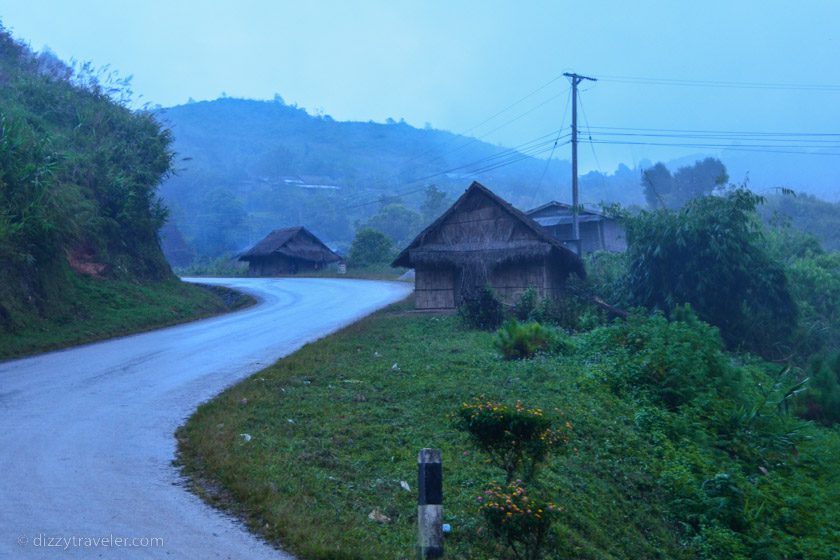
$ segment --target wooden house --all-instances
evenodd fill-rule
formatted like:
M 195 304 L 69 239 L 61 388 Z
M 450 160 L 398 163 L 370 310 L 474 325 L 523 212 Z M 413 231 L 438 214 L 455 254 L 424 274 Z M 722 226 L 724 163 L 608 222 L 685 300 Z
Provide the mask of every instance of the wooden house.
M 585 255 L 596 251 L 625 252 L 627 247 L 625 226 L 617 220 L 604 215 L 603 213 L 587 209 L 581 209 L 578 214 L 581 254 Z M 573 214 L 571 205 L 553 201 L 528 211 L 527 215 L 544 228 L 554 237 L 573 250 L 577 250 L 573 234 Z
M 303 227 L 294 227 L 275 230 L 249 250 L 241 255 L 238 260 L 249 262 L 249 273 L 254 276 L 269 276 L 285 274 L 293 274 L 303 271 L 314 271 L 322 269 L 328 264 L 341 261 L 341 257 L 331 250 L 313 234 Z
M 492 288 L 499 300 L 513 304 L 526 288 L 535 288 L 542 298 L 558 296 L 567 277 L 572 273 L 584 276 L 584 267 L 580 258 L 531 219 L 479 183 L 474 182 L 449 209 L 421 233 L 398 256 L 391 265 L 415 269 L 415 294 L 417 309 L 449 309 L 459 306 L 466 295 L 486 286 Z

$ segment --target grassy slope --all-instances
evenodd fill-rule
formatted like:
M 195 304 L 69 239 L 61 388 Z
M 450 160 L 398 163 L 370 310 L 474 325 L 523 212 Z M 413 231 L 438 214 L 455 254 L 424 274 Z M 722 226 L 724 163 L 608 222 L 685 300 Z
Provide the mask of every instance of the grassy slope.
M 645 465 L 656 451 L 634 426 L 635 406 L 601 388 L 595 369 L 574 356 L 505 363 L 496 356 L 489 334 L 462 330 L 456 317 L 405 315 L 403 303 L 304 349 L 204 404 L 179 432 L 181 455 L 187 472 L 204 481 L 197 489 L 211 502 L 243 513 L 252 528 L 307 559 L 410 558 L 415 544 L 416 495 L 416 453 L 422 447 L 441 447 L 445 463 L 445 518 L 455 526 L 447 542 L 449 558 L 491 558 L 477 532 L 475 497 L 499 474 L 478 456 L 464 434 L 453 427 L 453 414 L 462 402 L 479 394 L 495 399 L 518 399 L 574 420 L 577 450 L 556 456 L 542 476 L 549 496 L 565 508 L 558 551 L 570 558 L 684 558 L 674 526 L 665 520 L 663 501 Z M 393 520 L 384 526 L 367 519 L 373 508 L 379 508 Z M 411 493 L 400 488 L 400 480 L 409 481 Z M 254 436 L 247 444 L 240 436 L 244 432 Z
M 13 332 L 0 332 L 0 360 L 143 331 L 192 320 L 249 305 L 255 301 L 248 296 L 224 288 L 192 285 L 173 279 L 169 281 L 142 284 L 122 281 L 96 279 L 72 274 L 69 287 L 72 293 L 65 299 L 71 303 L 44 319 L 32 319 L 23 327 Z

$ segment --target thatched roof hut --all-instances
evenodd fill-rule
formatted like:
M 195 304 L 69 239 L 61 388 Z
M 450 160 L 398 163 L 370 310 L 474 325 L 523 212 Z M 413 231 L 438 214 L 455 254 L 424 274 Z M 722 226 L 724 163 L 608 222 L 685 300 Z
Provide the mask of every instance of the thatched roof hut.
M 331 250 L 313 234 L 303 227 L 297 227 L 274 230 L 262 240 L 249 250 L 241 255 L 238 260 L 249 262 L 249 272 L 256 276 L 268 276 L 280 274 L 293 274 L 300 271 L 313 270 L 318 270 L 330 263 L 341 261 L 341 257 Z
M 417 309 L 447 309 L 459 306 L 465 295 L 486 286 L 492 288 L 500 300 L 512 303 L 528 288 L 535 288 L 542 297 L 557 297 L 568 274 L 585 275 L 583 264 L 579 257 L 528 217 L 479 183 L 474 182 L 449 209 L 421 233 L 394 259 L 393 266 L 414 268 L 416 303 Z

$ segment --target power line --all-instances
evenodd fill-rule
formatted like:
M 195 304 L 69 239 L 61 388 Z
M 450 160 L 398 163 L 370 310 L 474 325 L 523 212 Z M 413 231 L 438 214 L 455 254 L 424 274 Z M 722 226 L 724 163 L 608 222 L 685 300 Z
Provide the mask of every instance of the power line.
M 496 154 L 484 157 L 474 161 L 454 167 L 442 172 L 431 175 L 418 178 L 413 181 L 423 180 L 444 173 L 448 173 L 471 167 L 477 164 L 514 155 L 525 153 L 532 149 L 541 147 L 549 144 L 552 140 L 544 140 L 549 136 L 555 134 L 553 132 L 516 146 L 505 150 Z
M 531 197 L 531 205 L 533 205 L 537 193 L 542 186 L 543 181 L 546 175 L 561 136 L 565 123 L 566 116 L 571 96 L 571 89 L 569 89 L 561 120 L 561 124 L 559 129 L 557 137 L 542 172 L 539 181 L 537 182 L 532 190 Z
M 594 145 L 592 141 L 592 131 L 589 125 L 588 119 L 583 102 L 581 96 L 580 102 L 581 111 L 584 117 L 584 121 L 586 125 L 587 129 L 589 143 L 594 159 L 595 159 L 596 167 L 601 175 L 604 174 L 602 170 L 596 153 L 595 152 Z
M 565 75 L 561 74 L 561 75 L 556 76 L 538 88 L 499 111 L 478 124 L 459 134 L 463 135 L 467 134 L 478 128 L 498 116 L 509 110 L 520 103 L 533 96 L 557 81 L 562 79 Z
M 629 138 L 671 139 L 695 140 L 701 142 L 717 141 L 715 145 L 726 146 L 737 146 L 742 145 L 754 147 L 795 147 L 820 149 L 827 148 L 840 148 L 840 140 L 815 140 L 796 137 L 773 137 L 751 136 L 715 135 L 667 134 L 649 133 L 645 134 L 635 133 L 622 133 L 596 132 L 596 137 L 614 139 Z
M 502 109 L 473 126 L 455 135 L 457 137 L 462 137 L 477 129 L 513 108 L 528 99 L 532 97 L 552 84 L 565 77 L 562 74 L 554 77 L 550 80 L 529 93 L 513 102 Z M 409 163 L 436 150 L 432 148 L 414 156 L 404 163 Z
M 499 168 L 533 157 L 549 150 L 547 146 L 568 135 L 559 136 L 557 140 L 544 140 L 546 138 L 562 131 L 552 131 L 552 132 L 496 154 L 438 172 L 408 180 L 407 183 L 416 183 L 457 171 L 473 168 L 477 165 L 485 165 L 477 169 L 470 169 L 469 173 L 476 174 Z M 426 186 L 393 193 L 397 196 L 405 196 L 423 191 Z M 378 199 L 346 207 L 349 209 L 353 209 L 377 203 Z
M 523 155 L 530 157 L 532 154 L 544 152 L 543 148 L 553 141 L 550 140 L 531 145 L 526 148 L 524 144 L 497 154 L 483 158 L 439 172 L 414 179 L 408 182 L 415 182 L 420 181 L 461 170 L 468 169 L 480 164 L 486 164 L 494 160 L 520 156 Z M 500 162 L 494 162 L 490 165 L 495 165 Z M 525 144 L 532 144 L 531 142 Z
M 786 132 L 754 131 L 727 131 L 703 129 L 678 129 L 656 128 L 641 128 L 625 127 L 603 126 L 593 126 L 592 128 L 598 130 L 642 131 L 643 132 L 661 132 L 694 133 L 729 134 L 785 136 L 783 135 L 796 136 L 811 136 L 840 137 L 840 133 L 818 133 Z
M 840 156 L 840 152 L 836 153 L 832 152 L 795 151 L 796 148 L 815 148 L 812 146 L 783 146 L 773 145 L 769 146 L 753 145 L 738 145 L 716 144 L 690 143 L 676 143 L 652 142 L 598 140 L 597 139 L 592 142 L 599 144 L 630 145 L 662 146 L 667 147 L 712 148 L 716 148 L 733 151 L 745 151 L 784 154 L 793 154 L 831 156 Z
M 771 82 L 741 82 L 735 81 L 713 80 L 671 79 L 663 78 L 620 76 L 601 76 L 600 79 L 607 82 L 647 85 L 655 85 L 685 87 L 699 87 L 745 89 L 787 90 L 802 91 L 835 92 L 840 92 L 840 84 L 806 84 Z
M 463 150 L 471 145 L 476 143 L 493 133 L 521 119 L 563 95 L 564 94 L 560 93 L 545 100 L 541 103 L 524 112 L 479 136 L 469 138 L 460 145 L 455 147 L 447 152 L 431 159 L 430 162 L 433 162 Z M 417 159 L 421 156 L 416 156 L 402 163 L 405 165 Z
M 834 153 L 801 151 L 809 149 L 840 148 L 840 133 L 799 133 L 789 132 L 696 130 L 590 126 L 582 101 L 581 105 L 591 150 L 598 169 L 602 173 L 594 144 L 604 144 L 723 149 L 728 150 L 786 154 L 839 155 Z M 466 169 L 471 174 L 483 173 L 504 167 L 547 152 L 551 152 L 539 181 L 541 185 L 557 147 L 571 142 L 573 149 L 573 206 L 575 206 L 577 175 L 576 165 L 577 129 L 576 119 L 577 85 L 582 81 L 595 79 L 568 73 L 556 77 L 456 136 L 461 137 L 480 128 L 538 93 L 565 76 L 571 78 L 572 84 L 568 91 L 574 103 L 571 140 L 561 143 L 563 128 L 562 123 L 555 140 L 545 140 L 547 134 L 510 149 L 441 171 L 406 181 L 414 183 Z M 668 86 L 792 90 L 840 92 L 840 85 L 757 82 L 744 82 L 717 80 L 710 81 L 623 76 L 602 76 L 598 79 L 609 82 Z M 431 160 L 436 161 L 464 149 L 498 130 L 523 118 L 561 96 L 562 93 L 553 96 L 478 136 L 471 138 Z M 669 142 L 620 140 L 624 138 L 640 138 L 686 140 L 685 142 Z M 403 196 L 423 191 L 426 186 L 394 193 Z M 410 163 L 436 150 L 432 148 L 413 157 L 403 163 Z M 378 200 L 347 207 L 356 208 L 379 202 Z M 713 141 L 746 142 L 733 145 Z
M 555 148 L 546 146 L 534 151 L 530 152 L 501 163 L 495 164 L 491 166 L 471 171 L 471 173 L 475 174 L 487 172 L 516 163 L 520 161 L 533 158 L 536 156 L 554 149 Z M 561 146 L 571 143 L 567 141 L 559 145 Z

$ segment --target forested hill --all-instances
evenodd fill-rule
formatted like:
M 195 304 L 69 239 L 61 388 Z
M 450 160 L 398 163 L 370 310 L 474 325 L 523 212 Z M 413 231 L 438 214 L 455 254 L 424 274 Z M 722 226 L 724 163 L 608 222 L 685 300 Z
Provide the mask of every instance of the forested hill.
M 74 72 L 48 51 L 37 55 L 18 42 L 0 25 L 0 332 L 67 311 L 68 322 L 77 299 L 74 290 L 81 275 L 134 282 L 171 279 L 172 274 L 158 247 L 158 231 L 167 213 L 157 198 L 156 188 L 171 167 L 170 136 L 149 112 L 132 112 L 115 99 L 126 86 L 83 67 Z
M 214 101 L 190 103 L 164 110 L 160 118 L 173 129 L 178 172 L 163 185 L 161 193 L 171 210 L 173 224 L 198 256 L 212 256 L 243 249 L 274 228 L 304 224 L 332 245 L 345 246 L 351 241 L 356 226 L 381 210 L 382 203 L 402 205 L 410 212 L 408 221 L 423 219 L 424 188 L 432 183 L 452 200 L 474 180 L 481 181 L 521 208 L 569 196 L 570 164 L 564 158 L 567 148 L 558 148 L 550 162 L 527 155 L 540 150 L 545 158 L 555 139 L 552 135 L 515 151 L 432 128 L 419 129 L 402 122 L 338 122 L 327 116 L 314 116 L 281 100 L 263 101 L 222 98 Z M 625 169 L 609 181 L 599 178 L 583 178 L 597 187 L 587 190 L 591 204 L 604 200 L 627 203 L 642 202 L 637 172 Z
M 279 99 L 273 102 L 226 98 L 213 101 L 192 103 L 167 109 L 162 114 L 163 121 L 172 126 L 175 137 L 175 149 L 178 154 L 193 159 L 183 164 L 184 171 L 165 185 L 167 195 L 195 179 L 212 179 L 227 184 L 239 182 L 233 187 L 240 192 L 250 180 L 279 185 L 287 178 L 298 178 L 329 183 L 358 193 L 391 194 L 415 184 L 434 183 L 442 187 L 453 185 L 462 189 L 465 177 L 481 177 L 505 182 L 500 189 L 520 198 L 531 197 L 533 192 L 524 192 L 516 187 L 532 187 L 545 169 L 544 162 L 477 140 L 434 129 L 417 129 L 405 123 L 339 122 L 328 116 L 312 116 L 303 109 L 285 104 Z M 568 180 L 569 164 L 564 161 L 549 167 L 541 192 L 550 190 L 549 184 Z M 517 161 L 493 170 L 482 170 Z M 549 145 L 554 138 L 544 138 Z
M 555 138 L 552 134 L 512 149 L 429 127 L 419 129 L 402 122 L 339 122 L 326 115 L 314 115 L 277 97 L 271 102 L 222 97 L 213 101 L 193 102 L 159 111 L 158 118 L 172 130 L 177 172 L 163 184 L 160 191 L 170 211 L 170 222 L 163 231 L 164 248 L 171 263 L 182 266 L 195 260 L 235 254 L 254 244 L 275 228 L 304 225 L 333 247 L 345 252 L 359 226 L 370 226 L 385 232 L 400 247 L 477 179 L 522 210 L 553 200 L 569 201 L 571 172 L 566 144 L 557 147 L 548 161 Z M 610 174 L 592 171 L 580 177 L 582 203 L 596 208 L 601 203 L 645 206 L 642 175 L 653 163 L 642 159 L 634 170 L 622 164 Z M 750 166 L 728 152 L 724 160 L 731 182 L 739 184 L 749 177 L 765 177 L 749 184 L 759 192 L 772 193 L 771 187 L 804 184 L 780 172 L 777 180 L 773 178 L 773 166 Z M 691 168 L 706 158 L 701 154 L 667 163 L 676 174 L 683 167 Z M 795 189 L 813 192 L 834 175 L 820 172 L 821 182 L 807 174 L 809 188 Z M 795 223 L 811 232 L 813 223 Z M 824 242 L 830 235 L 814 230 Z M 434 184 L 436 191 L 429 193 L 428 186 Z

